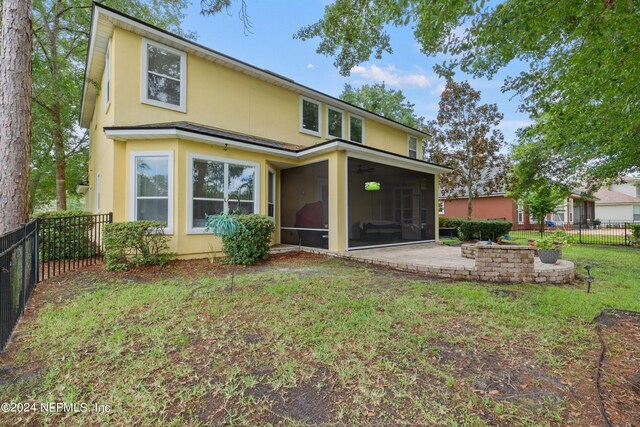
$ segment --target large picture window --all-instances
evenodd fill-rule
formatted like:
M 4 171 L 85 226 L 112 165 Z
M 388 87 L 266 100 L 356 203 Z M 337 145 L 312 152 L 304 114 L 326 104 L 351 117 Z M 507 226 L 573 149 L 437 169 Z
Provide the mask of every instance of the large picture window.
M 134 188 L 132 192 L 132 212 L 131 219 L 136 220 L 151 220 L 160 221 L 166 224 L 166 233 L 172 233 L 173 179 L 173 154 L 169 152 L 141 152 L 132 154 L 132 167 Z
M 320 103 L 307 98 L 301 97 L 301 132 L 308 133 L 316 136 L 320 136 L 321 111 L 321 107 Z
M 143 47 L 142 99 L 145 103 L 186 112 L 186 53 L 159 44 L 144 40 Z
M 245 214 L 258 212 L 257 181 L 257 171 L 258 167 L 256 164 L 215 158 L 204 156 L 190 155 L 189 208 L 188 227 L 190 231 L 203 232 L 206 225 L 206 215 L 213 215 L 223 212 L 237 212 Z

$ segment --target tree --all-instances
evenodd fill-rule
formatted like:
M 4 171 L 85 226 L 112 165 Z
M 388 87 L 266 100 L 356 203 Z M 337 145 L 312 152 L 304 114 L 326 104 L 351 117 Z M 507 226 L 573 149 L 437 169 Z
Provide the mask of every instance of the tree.
M 505 144 L 502 132 L 497 127 L 504 116 L 498 111 L 496 104 L 480 104 L 480 92 L 473 89 L 468 82 L 457 83 L 450 79 L 441 95 L 437 120 L 429 122 L 428 127 L 432 137 L 425 152 L 430 160 L 451 167 L 455 171 L 441 176 L 440 182 L 443 195 L 447 198 L 464 197 L 468 198 L 467 218 L 472 219 L 472 199 L 504 188 L 506 174 L 506 159 L 499 151 Z
M 520 194 L 518 199 L 523 203 L 526 208 L 529 215 L 537 221 L 539 232 L 543 234 L 545 225 L 545 219 L 548 214 L 556 213 L 558 211 L 569 195 L 567 189 L 562 186 L 555 183 L 549 182 L 537 185 L 533 187 L 529 187 L 526 191 Z
M 406 125 L 410 127 L 417 127 L 423 122 L 424 118 L 416 115 L 414 109 L 415 104 L 408 102 L 405 97 L 402 90 L 387 89 L 383 81 L 383 84 L 364 85 L 359 88 L 354 88 L 349 84 L 345 84 L 343 92 L 338 96 L 344 101 L 376 113 L 387 118 Z
M 80 130 L 77 126 L 84 75 L 84 69 L 90 29 L 92 0 L 34 0 L 33 9 L 34 19 L 33 83 L 34 121 L 32 143 L 33 158 L 32 165 L 33 178 L 31 207 L 35 208 L 39 204 L 48 203 L 55 195 L 57 208 L 64 211 L 67 207 L 67 192 L 73 192 L 79 179 L 86 175 L 86 158 L 88 150 L 88 134 Z M 194 34 L 183 32 L 180 28 L 188 0 L 113 0 L 101 2 L 158 26 L 189 37 Z M 54 162 L 49 161 L 53 156 Z
M 322 19 L 299 30 L 295 37 L 305 40 L 320 37 L 317 53 L 333 56 L 341 74 L 348 75 L 354 66 L 375 57 L 379 58 L 392 52 L 389 26 L 412 26 L 415 38 L 426 55 L 447 54 L 455 59 L 436 68 L 441 75 L 450 77 L 456 68 L 479 77 L 493 77 L 497 71 L 514 60 L 525 61 L 530 69 L 506 80 L 503 90 L 514 90 L 521 98 L 521 110 L 530 114 L 536 122 L 526 130 L 529 139 L 535 137 L 552 152 L 567 159 L 567 167 L 560 178 L 565 182 L 580 180 L 600 181 L 640 170 L 640 1 L 590 0 L 583 1 L 561 0 L 550 2 L 546 0 L 489 2 L 478 0 L 450 2 L 414 0 L 396 1 L 337 0 L 326 7 Z
M 4 0 L 2 4 L 2 21 L 0 53 L 0 235 L 17 227 L 28 218 L 29 153 L 31 110 L 31 65 L 32 23 L 31 0 Z

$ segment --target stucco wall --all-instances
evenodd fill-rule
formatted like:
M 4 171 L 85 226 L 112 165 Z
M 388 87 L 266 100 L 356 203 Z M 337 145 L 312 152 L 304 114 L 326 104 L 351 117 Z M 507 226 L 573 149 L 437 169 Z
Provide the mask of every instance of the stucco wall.
M 633 205 L 600 205 L 596 204 L 595 209 L 595 214 L 596 218 L 605 221 L 609 220 L 614 221 L 633 221 Z

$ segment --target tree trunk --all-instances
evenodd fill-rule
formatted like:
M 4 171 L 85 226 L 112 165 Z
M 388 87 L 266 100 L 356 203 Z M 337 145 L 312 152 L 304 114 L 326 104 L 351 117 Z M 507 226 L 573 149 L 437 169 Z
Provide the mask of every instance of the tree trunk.
M 0 57 L 0 235 L 12 230 L 28 219 L 29 168 L 31 107 L 32 91 L 31 68 L 32 36 L 32 0 L 3 0 Z
M 64 136 L 62 130 L 62 122 L 59 102 L 55 101 L 52 107 L 50 116 L 53 124 L 53 141 L 54 155 L 56 170 L 56 206 L 57 210 L 67 210 L 66 185 L 66 160 Z

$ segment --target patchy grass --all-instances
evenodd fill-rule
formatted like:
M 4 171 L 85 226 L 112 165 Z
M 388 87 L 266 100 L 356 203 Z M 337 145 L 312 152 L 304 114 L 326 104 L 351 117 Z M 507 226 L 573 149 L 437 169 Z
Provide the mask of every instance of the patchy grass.
M 4 402 L 60 402 L 111 405 L 110 413 L 0 413 L 0 424 L 30 424 L 205 425 L 226 423 L 236 425 L 302 425 L 306 424 L 361 425 L 519 425 L 594 424 L 598 418 L 592 379 L 598 349 L 592 318 L 604 307 L 640 310 L 639 252 L 631 249 L 575 246 L 564 251 L 579 266 L 590 262 L 596 279 L 592 294 L 586 294 L 584 286 L 496 285 L 427 280 L 421 277 L 308 254 L 283 254 L 260 266 L 240 269 L 233 295 L 224 289 L 229 283 L 226 267 L 195 261 L 173 262 L 168 269 L 142 269 L 127 273 L 105 273 L 98 268 L 71 273 L 58 282 L 48 282 L 39 287 L 8 351 L 1 357 L 0 398 Z

